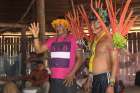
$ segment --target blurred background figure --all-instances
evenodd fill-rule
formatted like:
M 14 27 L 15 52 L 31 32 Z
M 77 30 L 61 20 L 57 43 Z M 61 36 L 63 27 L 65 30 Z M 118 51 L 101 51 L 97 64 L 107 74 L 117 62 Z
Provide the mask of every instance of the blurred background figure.
M 43 61 L 36 61 L 35 64 L 36 62 L 36 67 L 31 70 L 30 74 L 27 74 L 26 80 L 27 80 L 25 84 L 25 87 L 30 89 L 31 88 L 37 88 L 37 93 L 48 93 L 49 91 L 50 86 L 49 83 L 49 76 L 48 72 L 45 68 L 45 64 L 44 66 Z
M 18 88 L 15 83 L 11 82 L 7 82 L 9 83 L 6 83 L 4 89 L 3 88 L 3 93 L 21 93 L 19 89 Z

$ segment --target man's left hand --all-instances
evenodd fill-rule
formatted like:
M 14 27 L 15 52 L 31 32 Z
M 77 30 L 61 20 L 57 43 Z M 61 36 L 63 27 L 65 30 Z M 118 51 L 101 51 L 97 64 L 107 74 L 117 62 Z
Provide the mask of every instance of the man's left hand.
M 66 84 L 64 85 L 69 87 L 74 84 L 75 76 L 74 74 L 68 74 L 70 75 L 66 76 L 64 82 L 62 83 Z
M 114 93 L 114 87 L 113 87 L 109 85 L 107 88 L 106 93 Z

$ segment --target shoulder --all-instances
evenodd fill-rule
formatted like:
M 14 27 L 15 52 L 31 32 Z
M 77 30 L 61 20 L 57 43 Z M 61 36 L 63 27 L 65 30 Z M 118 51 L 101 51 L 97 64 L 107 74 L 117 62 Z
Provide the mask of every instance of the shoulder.
M 45 40 L 47 41 L 53 41 L 57 38 L 55 37 L 51 37 L 47 39 Z
M 112 36 L 108 34 L 105 36 L 105 42 L 104 43 L 108 48 L 109 50 L 113 50 L 113 43 Z
M 72 34 L 70 34 L 66 37 L 72 40 L 76 40 L 76 37 Z
M 50 44 L 50 43 L 55 41 L 56 39 L 56 37 L 53 37 L 49 38 L 45 40 L 44 40 L 43 44 Z

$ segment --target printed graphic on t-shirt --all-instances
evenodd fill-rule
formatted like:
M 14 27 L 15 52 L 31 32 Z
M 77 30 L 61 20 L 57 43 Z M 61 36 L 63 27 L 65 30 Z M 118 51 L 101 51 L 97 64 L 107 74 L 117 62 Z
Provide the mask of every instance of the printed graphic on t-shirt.
M 63 42 L 56 42 L 52 43 L 51 48 L 51 54 L 50 65 L 51 67 L 60 68 L 65 68 L 69 67 L 70 56 L 71 46 L 71 42 L 65 41 Z

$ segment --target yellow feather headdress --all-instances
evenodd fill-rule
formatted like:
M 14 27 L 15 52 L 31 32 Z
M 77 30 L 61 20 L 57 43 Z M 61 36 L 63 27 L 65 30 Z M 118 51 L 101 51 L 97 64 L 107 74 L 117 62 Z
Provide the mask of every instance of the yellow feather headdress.
M 69 26 L 69 22 L 67 20 L 63 19 L 56 19 L 51 22 L 53 23 L 51 23 L 53 28 L 55 28 L 60 25 L 62 25 L 66 28 L 70 27 Z

